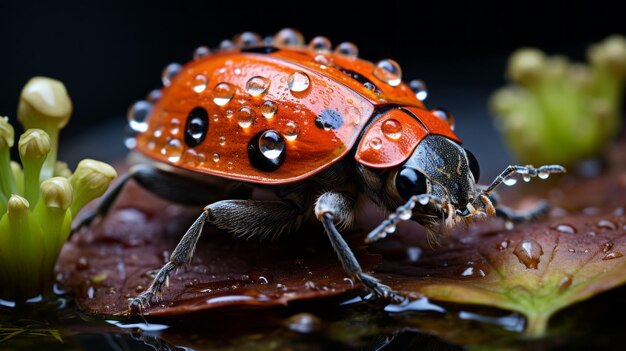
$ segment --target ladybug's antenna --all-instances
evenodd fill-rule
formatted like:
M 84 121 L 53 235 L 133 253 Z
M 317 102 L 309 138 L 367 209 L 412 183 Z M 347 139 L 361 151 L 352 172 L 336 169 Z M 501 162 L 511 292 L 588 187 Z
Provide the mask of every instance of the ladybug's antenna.
M 536 177 L 543 179 L 548 178 L 550 174 L 557 173 L 565 173 L 566 169 L 562 166 L 558 165 L 546 165 L 536 168 L 531 165 L 524 166 L 514 165 L 510 165 L 499 175 L 498 175 L 488 187 L 482 190 L 482 193 L 486 195 L 490 193 L 503 182 L 508 185 L 512 185 L 516 183 L 517 179 L 510 177 L 513 174 L 520 174 L 525 182 L 529 182 L 531 178 Z
M 395 232 L 397 223 L 402 220 L 403 221 L 411 219 L 412 215 L 412 210 L 418 202 L 421 205 L 427 205 L 428 203 L 432 203 L 441 207 L 441 201 L 436 197 L 430 194 L 412 195 L 404 205 L 398 207 L 394 213 L 390 214 L 386 220 L 385 220 L 368 234 L 365 240 L 366 243 L 371 243 L 386 237 L 387 234 Z

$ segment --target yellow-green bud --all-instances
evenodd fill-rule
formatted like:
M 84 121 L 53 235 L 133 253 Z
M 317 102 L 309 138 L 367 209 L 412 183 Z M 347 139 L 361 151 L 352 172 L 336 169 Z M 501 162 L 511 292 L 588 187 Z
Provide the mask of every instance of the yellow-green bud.
M 18 119 L 25 128 L 43 128 L 43 126 L 49 126 L 60 129 L 66 125 L 70 117 L 72 110 L 72 104 L 65 87 L 60 81 L 45 77 L 34 77 L 25 85 L 21 93 L 18 109 Z
M 507 74 L 512 80 L 524 85 L 531 85 L 535 82 L 540 79 L 544 68 L 545 54 L 540 50 L 532 48 L 521 48 L 514 52 L 509 59 Z
M 8 121 L 8 117 L 0 117 L 0 148 L 11 148 L 14 143 L 14 129 L 12 125 Z
M 77 167 L 75 173 L 71 176 L 70 180 L 74 193 L 74 203 L 71 209 L 75 215 L 86 203 L 104 194 L 110 183 L 118 175 L 112 166 L 99 161 L 89 159 L 85 159 L 80 162 Z
M 18 145 L 20 155 L 22 159 L 42 159 L 46 157 L 51 148 L 50 140 L 47 133 L 40 129 L 28 129 L 20 138 Z
M 10 215 L 20 215 L 24 213 L 28 212 L 29 206 L 29 202 L 24 198 L 18 195 L 11 195 L 7 203 L 7 213 Z
M 47 207 L 52 208 L 58 208 L 65 210 L 71 206 L 72 202 L 72 188 L 68 179 L 61 177 L 53 177 L 42 182 L 40 188 L 42 196 L 42 199 Z
M 615 73 L 622 75 L 626 74 L 626 38 L 619 35 L 614 35 L 607 38 L 601 43 L 591 46 L 588 51 L 588 60 L 595 66 L 602 67 Z
M 53 175 L 68 178 L 73 174 L 69 168 L 67 163 L 62 161 L 56 161 Z
M 544 64 L 545 62 L 543 73 L 547 79 L 551 79 L 556 80 L 564 78 L 566 76 L 569 66 L 569 61 L 567 57 L 559 55 L 555 55 L 545 59 Z

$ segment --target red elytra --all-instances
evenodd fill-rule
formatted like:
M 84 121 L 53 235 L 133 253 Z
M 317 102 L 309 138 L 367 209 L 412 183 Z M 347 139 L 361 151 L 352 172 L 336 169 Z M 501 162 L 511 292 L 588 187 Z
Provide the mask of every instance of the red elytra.
M 189 62 L 172 79 L 169 85 L 163 88 L 161 98 L 155 102 L 149 115 L 147 129 L 136 136 L 136 150 L 153 159 L 190 171 L 255 183 L 272 184 L 284 184 L 298 181 L 314 175 L 346 156 L 358 144 L 355 156 L 356 161 L 370 167 L 383 168 L 395 166 L 406 160 L 421 140 L 429 133 L 442 135 L 460 143 L 448 124 L 429 112 L 406 83 L 392 85 L 376 77 L 374 63 L 358 58 L 330 52 L 316 52 L 305 47 L 283 47 L 276 50 L 230 50 L 220 52 Z M 266 129 L 275 131 L 284 137 L 284 159 L 277 168 L 270 170 L 255 167 L 249 156 L 248 149 L 253 138 Z M 209 125 L 199 145 L 185 144 L 185 128 L 191 111 L 199 107 L 207 111 Z M 383 132 L 384 123 L 393 118 L 401 127 L 400 135 L 391 138 Z M 390 106 L 398 106 L 382 114 L 376 113 Z

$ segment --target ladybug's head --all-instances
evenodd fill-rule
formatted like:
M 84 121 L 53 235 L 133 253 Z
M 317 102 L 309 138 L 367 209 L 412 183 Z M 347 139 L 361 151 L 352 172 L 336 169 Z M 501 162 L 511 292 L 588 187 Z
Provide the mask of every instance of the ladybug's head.
M 484 206 L 480 201 L 476 185 L 480 175 L 480 170 L 477 160 L 472 153 L 448 138 L 438 135 L 427 135 L 418 145 L 410 157 L 403 163 L 390 172 L 387 181 L 388 195 L 400 199 L 401 202 L 405 202 L 415 195 L 429 195 L 421 198 L 430 200 L 423 204 L 417 203 L 413 211 L 413 219 L 426 225 L 433 222 L 439 223 L 443 220 L 447 227 L 455 225 L 465 217 L 470 217 L 484 214 Z
M 365 188 L 371 198 L 380 205 L 392 211 L 416 196 L 420 199 L 413 208 L 411 218 L 436 232 L 455 225 L 461 221 L 493 212 L 493 205 L 476 187 L 480 172 L 478 162 L 472 153 L 460 146 L 460 141 L 452 130 L 452 125 L 433 111 L 411 107 L 402 107 L 387 110 L 373 122 L 365 131 L 357 149 L 356 158 Z

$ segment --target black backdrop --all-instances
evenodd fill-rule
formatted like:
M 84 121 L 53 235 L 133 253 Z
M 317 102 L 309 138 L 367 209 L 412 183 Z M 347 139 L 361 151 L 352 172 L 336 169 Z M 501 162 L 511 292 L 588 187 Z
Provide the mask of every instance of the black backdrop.
M 223 39 L 245 30 L 257 31 L 265 36 L 285 27 L 299 28 L 308 39 L 316 35 L 326 35 L 335 44 L 347 40 L 357 43 L 362 57 L 372 60 L 390 57 L 402 64 L 406 78 L 423 77 L 430 86 L 431 94 L 426 104 L 466 108 L 459 101 L 470 98 L 480 109 L 471 116 L 488 114 L 485 107 L 487 94 L 504 82 L 503 73 L 507 55 L 516 47 L 527 45 L 538 46 L 551 53 L 564 52 L 583 60 L 585 46 L 610 34 L 626 32 L 626 15 L 602 1 L 563 1 L 536 3 L 506 0 L 490 3 L 475 1 L 401 1 L 383 0 L 375 7 L 324 0 L 282 2 L 261 0 L 247 4 L 236 1 L 183 1 L 169 2 L 157 0 L 137 2 L 91 1 L 2 1 L 0 6 L 0 114 L 15 116 L 16 104 L 21 87 L 32 75 L 47 75 L 64 81 L 73 97 L 75 109 L 73 120 L 64 133 L 70 137 L 81 136 L 87 127 L 112 119 L 119 121 L 132 101 L 142 98 L 151 89 L 160 85 L 160 71 L 169 62 L 186 62 L 198 45 L 215 46 Z M 461 136 L 472 132 L 471 123 L 465 123 Z M 455 111 L 462 117 L 464 111 Z

